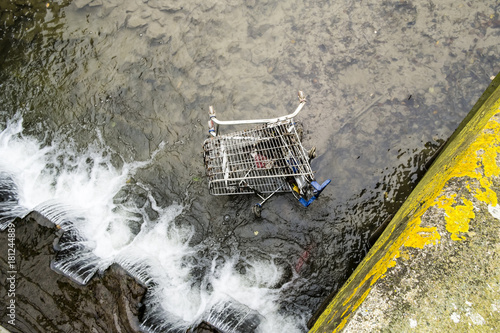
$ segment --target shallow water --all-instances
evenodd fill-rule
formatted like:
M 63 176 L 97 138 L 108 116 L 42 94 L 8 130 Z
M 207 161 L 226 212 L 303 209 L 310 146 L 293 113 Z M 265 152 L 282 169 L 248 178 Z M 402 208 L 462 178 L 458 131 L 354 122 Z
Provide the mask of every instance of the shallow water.
M 31 210 L 48 199 L 77 198 L 86 188 L 98 215 L 109 217 L 106 231 L 90 222 L 77 229 L 88 236 L 97 231 L 103 237 L 94 239 L 93 255 L 101 268 L 116 260 L 139 276 L 146 270 L 137 263 L 150 259 L 154 268 L 145 279 L 180 281 L 166 286 L 166 290 L 180 290 L 196 302 L 205 301 L 207 307 L 178 306 L 177 321 L 193 323 L 218 298 L 211 298 L 218 290 L 267 318 L 267 328 L 289 323 L 296 331 L 305 331 L 306 321 L 328 294 L 338 289 L 369 249 L 369 236 L 396 210 L 424 172 L 429 161 L 461 121 L 499 69 L 499 1 L 466 2 L 446 1 L 348 1 L 326 2 L 290 1 L 167 1 L 97 1 L 77 0 L 59 3 L 1 4 L 3 24 L 0 43 L 0 98 L 2 127 L 21 113 L 25 140 L 19 147 L 8 143 L 2 153 L 12 156 L 11 149 L 37 152 L 39 169 L 24 168 L 28 173 L 49 175 L 45 192 L 26 196 L 25 206 Z M 262 219 L 255 219 L 250 211 L 257 197 L 209 197 L 200 147 L 207 134 L 208 105 L 214 105 L 219 119 L 266 118 L 291 113 L 297 105 L 296 92 L 300 89 L 306 93 L 308 102 L 297 118 L 305 127 L 304 146 L 316 145 L 319 157 L 312 162 L 318 181 L 333 179 L 318 201 L 305 211 L 289 194 L 274 197 L 266 204 Z M 83 178 L 76 188 L 59 187 L 65 175 Z M 183 299 L 182 294 L 172 298 L 173 303 L 156 300 L 167 313 Z M 135 258 L 126 247 L 141 250 L 145 257 Z M 88 211 L 90 199 L 86 198 L 76 207 Z M 163 239 L 171 239 L 163 258 L 161 253 Z

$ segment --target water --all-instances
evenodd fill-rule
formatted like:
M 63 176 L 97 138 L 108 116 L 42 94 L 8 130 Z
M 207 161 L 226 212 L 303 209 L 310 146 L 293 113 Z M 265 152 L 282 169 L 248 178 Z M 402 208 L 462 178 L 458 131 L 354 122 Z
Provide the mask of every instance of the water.
M 1 159 L 0 178 L 10 197 L 0 208 L 4 216 L 23 215 L 32 210 L 40 211 L 67 232 L 53 267 L 81 284 L 116 261 L 149 287 L 143 326 L 152 330 L 183 330 L 205 320 L 225 331 L 239 331 L 245 324 L 259 331 L 306 331 L 306 321 L 329 293 L 338 289 L 366 253 L 374 230 L 395 212 L 423 173 L 432 156 L 447 139 L 500 68 L 498 1 L 469 3 L 414 1 L 313 2 L 291 1 L 210 1 L 200 4 L 193 1 L 109 1 L 105 2 L 79 0 L 18 6 L 3 4 L 0 46 Z M 201 144 L 206 136 L 207 105 L 214 105 L 220 119 L 269 118 L 294 111 L 298 89 L 305 91 L 308 102 L 298 118 L 305 128 L 305 147 L 316 145 L 319 157 L 311 163 L 318 179 L 333 178 L 333 182 L 309 209 L 304 209 L 289 195 L 276 196 L 265 206 L 262 219 L 254 219 L 250 210 L 257 197 L 209 197 L 201 157 Z
M 145 329 L 152 331 L 183 331 L 204 320 L 226 332 L 243 332 L 260 325 L 267 330 L 276 325 L 276 321 L 285 321 L 276 305 L 280 292 L 276 285 L 283 275 L 275 262 L 227 255 L 210 245 L 189 243 L 196 231 L 192 226 L 173 222 L 190 206 L 174 203 L 166 207 L 159 207 L 147 185 L 130 181 L 137 169 L 151 164 L 158 151 L 154 152 L 150 161 L 125 163 L 117 170 L 111 162 L 114 153 L 97 142 L 77 154 L 73 145 L 56 137 L 50 146 L 42 147 L 34 139 L 22 136 L 22 119 L 18 116 L 0 135 L 0 155 L 4 157 L 1 164 L 2 175 L 0 186 L 12 199 L 2 203 L 0 214 L 3 229 L 16 216 L 22 217 L 32 211 L 37 211 L 65 231 L 57 246 L 58 253 L 52 264 L 53 269 L 66 275 L 81 284 L 85 284 L 97 272 L 102 272 L 113 263 L 118 263 L 149 288 L 146 298 L 146 312 L 143 324 Z M 258 311 L 264 312 L 271 320 L 268 324 Z M 142 191 L 143 201 L 138 198 Z

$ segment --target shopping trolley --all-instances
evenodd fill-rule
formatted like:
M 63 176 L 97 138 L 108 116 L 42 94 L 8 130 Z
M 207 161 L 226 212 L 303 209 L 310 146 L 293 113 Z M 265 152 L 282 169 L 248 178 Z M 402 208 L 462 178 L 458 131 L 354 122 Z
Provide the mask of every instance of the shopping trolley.
M 203 142 L 204 160 L 210 195 L 226 195 L 257 194 L 262 201 L 253 206 L 253 213 L 260 218 L 263 204 L 276 193 L 283 192 L 291 192 L 304 207 L 308 207 L 321 193 L 330 182 L 329 178 L 320 185 L 315 179 L 309 161 L 316 156 L 316 148 L 306 151 L 301 143 L 302 130 L 293 118 L 300 112 L 306 102 L 303 92 L 299 91 L 299 105 L 293 113 L 285 116 L 271 119 L 264 119 L 229 121 L 222 121 L 217 119 L 213 107 L 208 108 L 210 119 L 208 123 L 210 137 Z M 223 135 L 219 134 L 219 125 L 246 125 L 249 124 L 260 124 L 256 127 Z

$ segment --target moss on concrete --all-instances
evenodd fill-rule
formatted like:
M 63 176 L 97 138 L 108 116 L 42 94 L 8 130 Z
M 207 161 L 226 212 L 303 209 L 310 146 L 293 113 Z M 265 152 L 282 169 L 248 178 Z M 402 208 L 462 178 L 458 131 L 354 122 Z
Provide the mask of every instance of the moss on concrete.
M 496 209 L 499 192 L 498 179 L 499 174 L 500 132 L 499 116 L 495 116 L 500 110 L 500 77 L 497 76 L 429 170 L 401 208 L 367 256 L 318 319 L 311 332 L 337 332 L 347 327 L 350 331 L 406 331 L 418 327 L 420 331 L 450 328 L 468 330 L 478 327 L 483 330 L 495 327 L 498 321 L 499 266 L 498 254 L 499 222 L 490 211 Z
M 488 212 L 489 204 L 478 202 L 467 188 L 466 178 L 451 182 L 445 190 L 445 195 L 450 196 L 458 192 L 458 196 L 474 203 L 475 218 L 470 220 L 468 232 L 462 241 L 452 240 L 451 233 L 446 230 L 445 211 L 436 206 L 432 207 L 423 215 L 421 224 L 428 227 L 436 226 L 438 231 L 443 237 L 438 245 L 422 249 L 408 248 L 396 261 L 395 267 L 387 272 L 386 276 L 373 285 L 371 292 L 346 326 L 343 332 L 409 332 L 413 331 L 424 332 L 473 332 L 498 331 L 500 320 L 500 221 Z M 495 188 L 499 195 L 500 185 L 497 180 Z

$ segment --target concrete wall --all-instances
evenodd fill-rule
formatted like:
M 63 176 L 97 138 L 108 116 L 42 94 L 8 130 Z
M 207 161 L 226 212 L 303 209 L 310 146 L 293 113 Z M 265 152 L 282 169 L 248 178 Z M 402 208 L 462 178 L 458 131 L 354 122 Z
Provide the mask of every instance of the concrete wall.
M 310 332 L 363 332 L 390 331 L 400 332 L 479 331 L 500 331 L 500 206 L 498 200 L 500 193 L 500 75 L 497 76 L 451 138 L 439 156 L 400 209 L 366 257 L 319 317 Z

